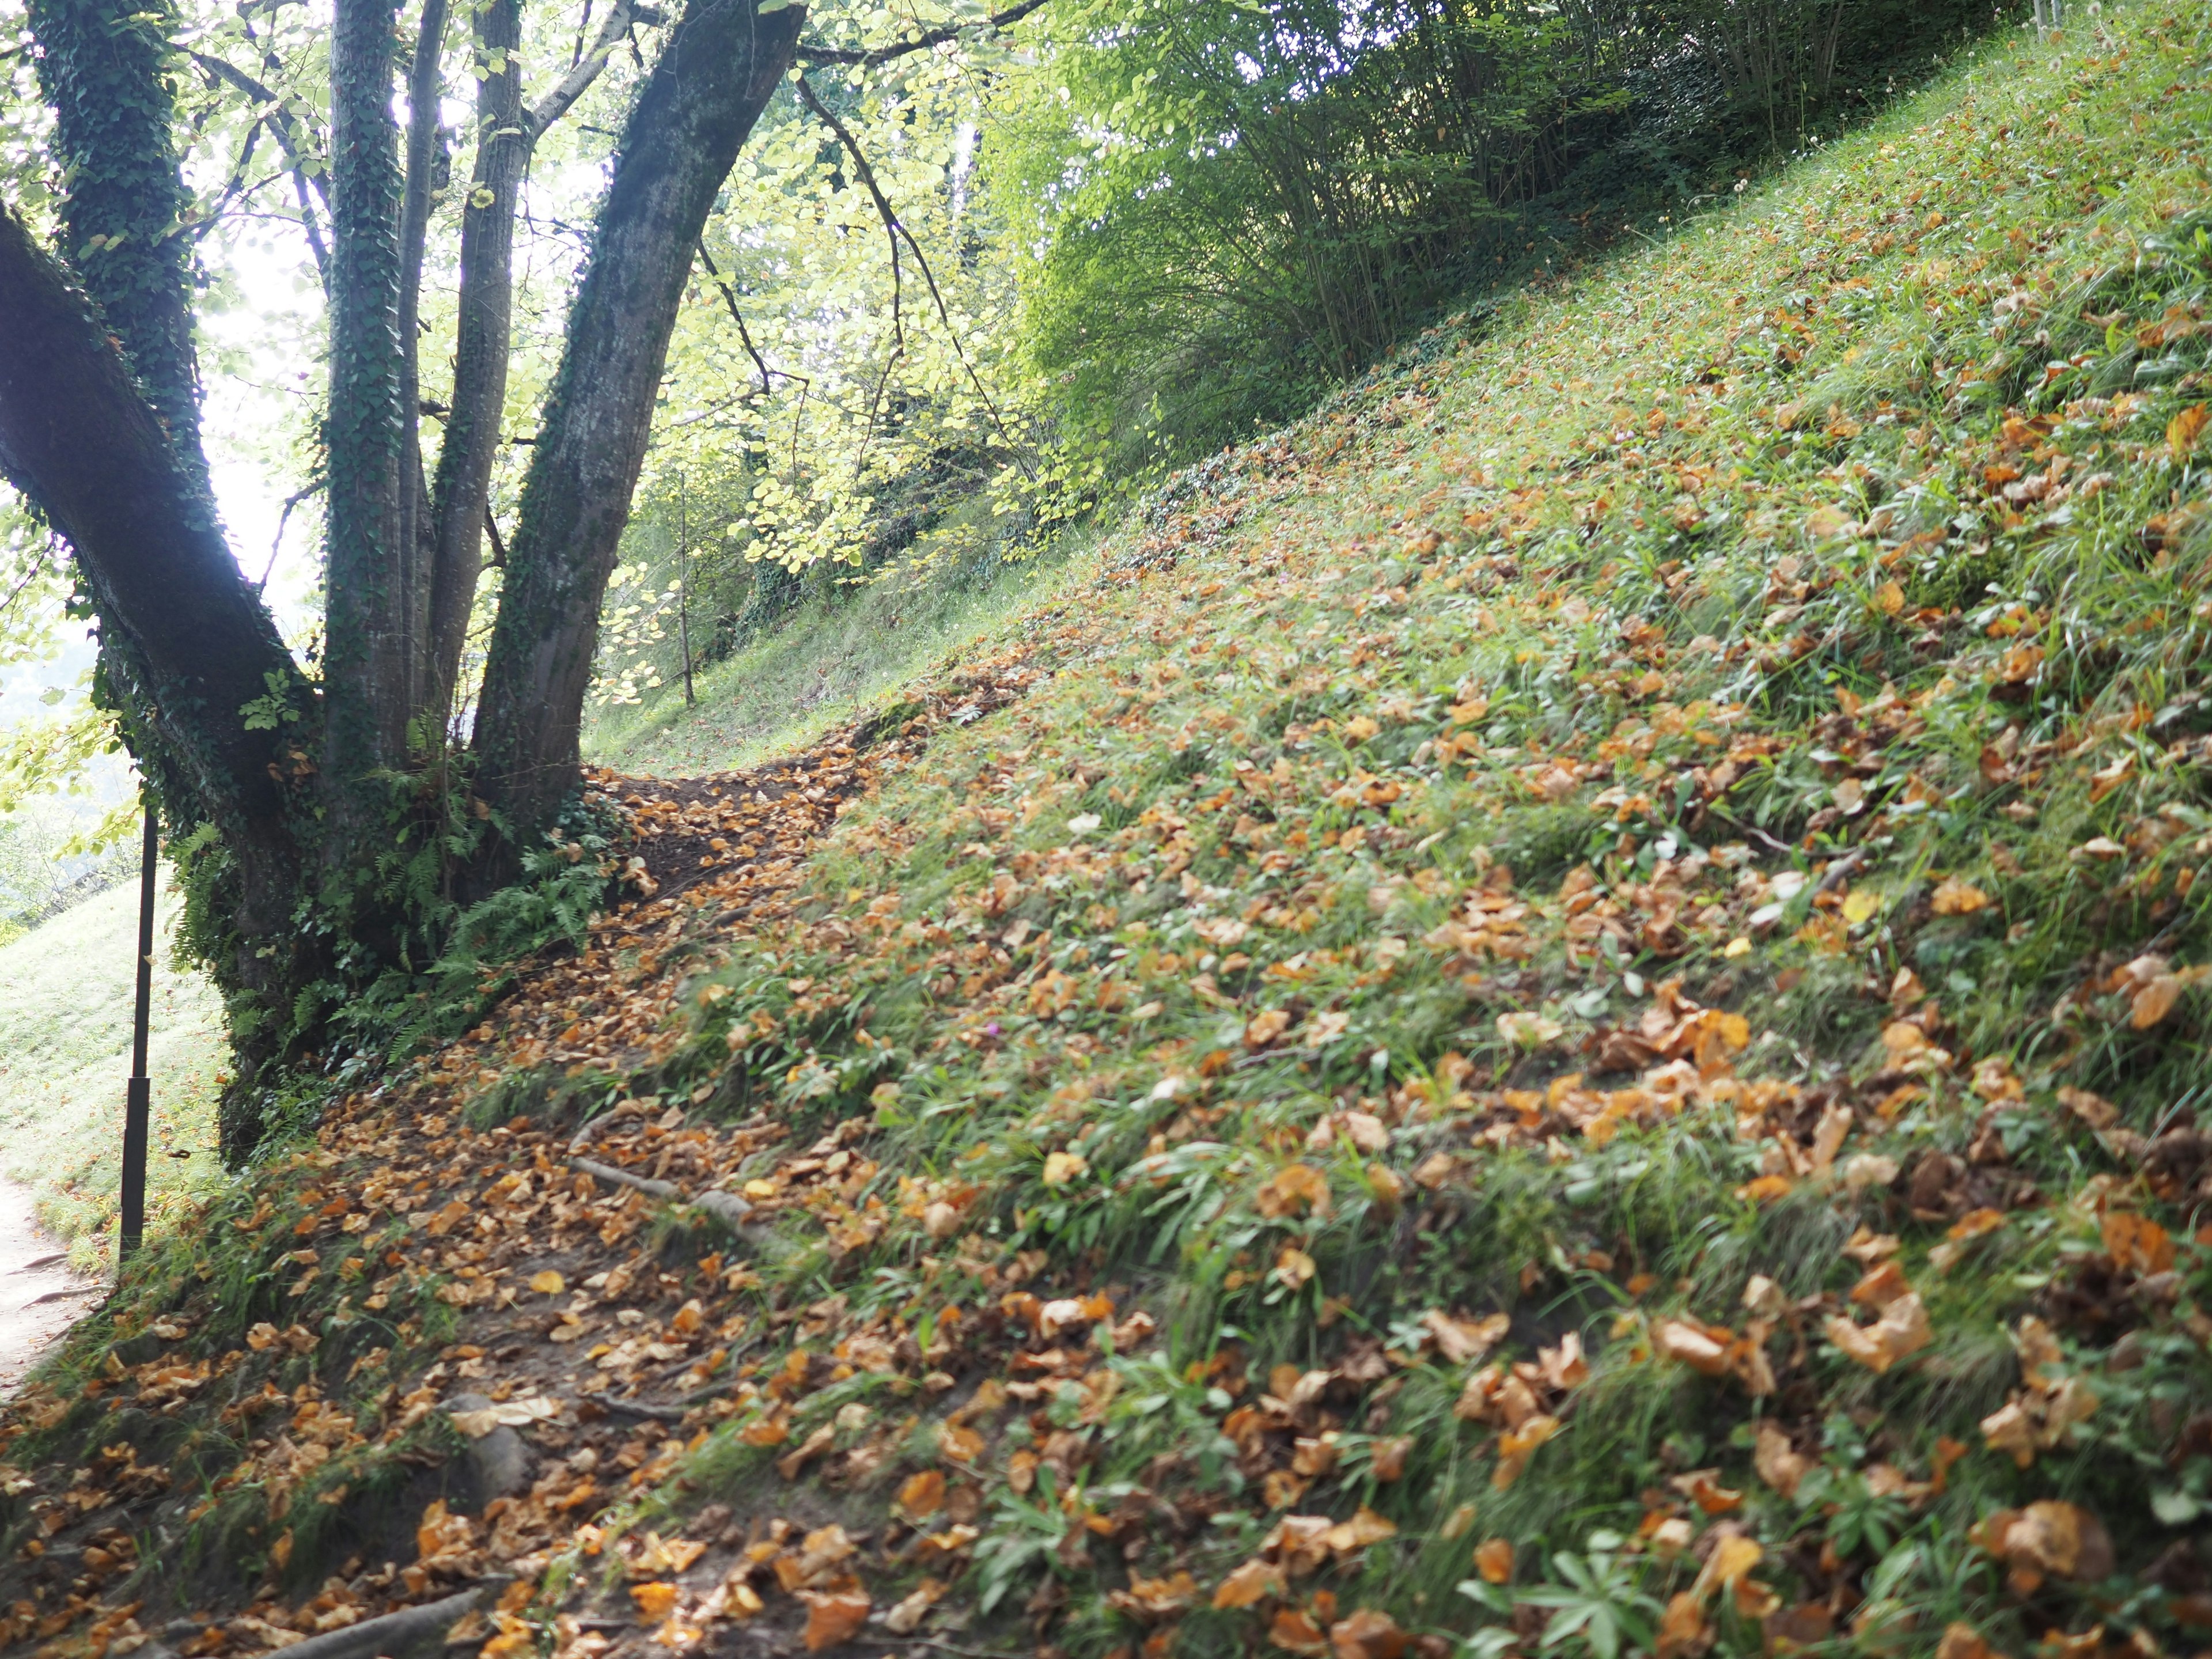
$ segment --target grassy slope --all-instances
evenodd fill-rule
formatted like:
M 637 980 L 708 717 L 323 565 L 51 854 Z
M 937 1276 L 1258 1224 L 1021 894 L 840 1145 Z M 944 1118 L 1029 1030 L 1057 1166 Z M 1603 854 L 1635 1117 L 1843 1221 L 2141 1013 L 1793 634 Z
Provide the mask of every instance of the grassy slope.
M 112 1257 L 125 1081 L 128 1073 L 138 891 L 135 881 L 84 901 L 0 949 L 0 1173 L 33 1189 L 41 1221 L 69 1246 L 79 1267 L 95 1269 Z M 199 975 L 178 973 L 157 945 L 149 1054 L 154 1118 L 149 1218 L 160 1226 L 216 1174 L 213 1127 L 217 1073 L 224 1054 L 219 1000 Z M 163 895 L 157 939 L 166 939 L 175 900 Z
M 806 743 L 940 660 L 956 660 L 974 641 L 1060 586 L 1080 559 L 1063 548 L 1018 562 L 990 561 L 981 568 L 939 544 L 950 533 L 923 538 L 914 560 L 894 564 L 858 592 L 842 591 L 834 606 L 814 599 L 763 637 L 694 675 L 698 707 L 685 708 L 680 679 L 668 679 L 642 706 L 599 710 L 586 742 L 591 758 L 621 771 L 653 776 L 688 775 L 751 763 L 765 755 Z
M 353 1100 L 210 1261 L 152 1263 L 123 1327 L 179 1306 L 241 1389 L 319 1383 L 355 1413 L 315 1490 L 358 1489 L 412 1444 L 408 1396 L 434 1356 L 560 1405 L 538 1445 L 618 1455 L 582 1393 L 610 1384 L 664 1401 L 744 1362 L 673 1438 L 649 1422 L 586 1496 L 574 1455 L 465 1545 L 523 1557 L 542 1598 L 492 1651 L 647 1652 L 647 1632 L 544 1622 L 631 1573 L 665 1644 L 731 1643 L 736 1545 L 777 1640 L 945 1580 L 956 1641 L 1160 1655 L 1275 1648 L 1376 1659 L 1467 1636 L 1479 1656 L 1613 1622 L 1672 1654 L 1838 1636 L 1867 1653 L 2022 1651 L 2053 1629 L 2171 1650 L 2212 1612 L 2194 1541 L 2212 1468 L 2203 1201 L 2207 843 L 2203 309 L 2212 260 L 2212 40 L 2201 20 L 2124 5 L 2060 46 L 2008 35 L 1893 117 L 1664 244 L 1526 302 L 1480 343 L 1437 336 L 1334 410 L 1216 466 L 1107 549 L 1100 578 L 1006 635 L 1059 672 L 1016 708 L 937 735 L 814 855 L 811 887 L 698 957 L 680 915 L 640 908 L 604 1006 L 698 969 L 690 1036 L 647 1071 L 501 1073 L 490 1026 L 392 1101 Z M 188 1547 L 271 1576 L 258 1618 L 357 1568 L 326 1506 L 267 1507 L 301 1477 L 209 1422 L 183 1441 L 202 1480 L 244 1456 Z M 516 1194 L 523 1158 L 556 1155 L 578 1110 L 628 1097 L 605 1157 L 746 1190 L 771 1241 L 734 1243 L 564 1184 Z M 53 1512 L 68 1468 L 116 1420 L 70 1392 L 103 1362 L 94 1330 L 32 1404 L 6 1455 L 40 1475 L 16 1513 Z M 508 1296 L 540 1268 L 623 1273 L 569 1302 L 606 1341 L 550 1349 Z M 284 1285 L 336 1186 L 362 1195 L 323 1273 Z M 368 1245 L 394 1271 L 368 1319 L 341 1255 Z M 769 1523 L 870 1532 L 851 1558 Z M 466 1249 L 422 1236 L 438 1214 L 474 1217 Z M 646 1528 L 711 1546 L 690 1565 L 643 1541 Z M 468 1121 L 447 1120 L 465 1076 L 490 1077 Z

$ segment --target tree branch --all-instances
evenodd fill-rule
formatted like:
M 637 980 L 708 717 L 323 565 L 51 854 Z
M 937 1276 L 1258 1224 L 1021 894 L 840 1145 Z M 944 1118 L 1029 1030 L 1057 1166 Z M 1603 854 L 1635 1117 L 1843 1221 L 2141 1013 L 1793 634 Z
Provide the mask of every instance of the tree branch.
M 1000 29 L 1011 26 L 1042 9 L 1048 0 L 1023 0 L 1018 3 L 978 23 L 950 24 L 925 33 L 915 40 L 871 49 L 845 49 L 802 45 L 795 53 L 797 60 L 810 66 L 843 65 L 873 66 L 945 44 L 971 28 Z
M 898 328 L 899 353 L 904 353 L 904 338 L 898 312 L 899 264 L 896 240 L 902 236 L 921 270 L 954 353 L 1025 477 L 1036 477 L 961 344 L 930 267 L 918 241 L 898 218 L 878 185 L 872 167 L 848 128 L 821 101 L 802 74 L 794 82 L 800 99 L 833 132 L 851 157 L 891 237 L 894 282 L 894 325 Z
M 706 247 L 702 237 L 697 244 L 697 254 L 710 279 L 721 294 L 736 325 L 745 349 L 753 361 L 761 377 L 762 395 L 766 396 L 772 392 L 770 374 L 782 371 L 772 371 L 752 341 L 738 307 L 732 287 L 722 279 Z M 786 378 L 804 379 L 786 374 Z
M 528 132 L 532 145 L 575 103 L 602 72 L 606 61 L 629 28 L 636 12 L 632 0 L 616 0 L 590 49 L 582 54 L 568 72 L 528 113 Z

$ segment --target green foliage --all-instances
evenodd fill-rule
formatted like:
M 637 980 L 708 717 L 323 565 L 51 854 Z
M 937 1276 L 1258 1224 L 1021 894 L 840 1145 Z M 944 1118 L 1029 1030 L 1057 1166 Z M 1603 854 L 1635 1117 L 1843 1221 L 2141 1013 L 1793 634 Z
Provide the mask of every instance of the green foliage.
M 1539 275 L 1599 222 L 1632 219 L 1692 191 L 1718 191 L 1743 160 L 1785 149 L 1844 102 L 1842 73 L 1861 102 L 1876 64 L 1892 78 L 1981 11 L 1966 4 L 1615 0 L 1566 7 L 1510 0 L 1309 0 L 1272 5 L 1154 3 L 1067 5 L 1054 12 L 1054 51 L 1023 82 L 990 175 L 1007 222 L 1042 232 L 1014 254 L 1023 275 L 1024 342 L 1070 434 L 1107 446 L 1114 471 L 1185 457 L 1299 414 L 1460 293 Z

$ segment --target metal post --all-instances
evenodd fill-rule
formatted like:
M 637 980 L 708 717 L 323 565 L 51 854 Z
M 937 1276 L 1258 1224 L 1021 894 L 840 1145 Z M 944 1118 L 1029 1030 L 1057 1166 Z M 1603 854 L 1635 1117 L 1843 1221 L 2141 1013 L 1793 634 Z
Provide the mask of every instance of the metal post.
M 122 1159 L 118 1261 L 127 1258 L 143 1242 L 146 1175 L 149 1132 L 150 1084 L 148 1073 L 151 976 L 158 852 L 158 817 L 153 801 L 148 797 L 144 807 L 141 895 L 136 977 L 132 1073 L 127 1084 L 125 1126 Z
M 692 658 L 689 642 L 688 621 L 688 506 L 686 479 L 680 471 L 678 477 L 679 495 L 678 558 L 679 641 L 682 655 L 684 690 L 687 708 L 696 705 L 693 681 Z

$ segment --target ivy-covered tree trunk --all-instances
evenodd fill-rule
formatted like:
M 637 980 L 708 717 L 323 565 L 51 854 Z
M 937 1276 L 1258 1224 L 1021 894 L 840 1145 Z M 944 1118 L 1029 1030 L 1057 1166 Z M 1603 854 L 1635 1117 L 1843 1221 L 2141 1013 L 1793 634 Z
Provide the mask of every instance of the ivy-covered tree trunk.
M 203 892 L 222 908 L 230 948 L 215 966 L 228 995 L 234 1038 L 249 1066 L 269 1055 L 292 989 L 320 971 L 316 941 L 295 925 L 302 877 L 303 830 L 311 823 L 314 710 L 260 595 L 242 578 L 209 507 L 204 474 L 137 385 L 101 319 L 14 216 L 0 211 L 0 469 L 70 544 L 100 624 L 101 690 L 173 828 L 211 823 L 219 836 Z
M 325 766 L 339 833 L 331 842 L 334 857 L 348 859 L 353 842 L 375 835 L 384 811 L 374 775 L 406 766 L 410 725 L 419 701 L 418 658 L 428 595 L 418 589 L 416 561 L 405 533 L 403 417 L 404 355 L 399 336 L 401 178 L 392 106 L 398 15 L 394 0 L 336 0 L 331 32 L 330 380 L 325 437 L 327 454 L 325 710 Z
M 123 349 L 150 404 L 165 424 L 187 477 L 206 495 L 206 466 L 200 450 L 198 376 L 188 264 L 191 239 L 179 234 L 181 216 L 189 201 L 173 138 L 174 104 L 166 76 L 174 17 L 167 5 L 126 0 L 32 0 L 27 16 L 40 48 L 37 61 L 40 88 L 55 112 L 54 152 L 68 183 L 59 206 L 64 252 Z
M 562 365 L 526 476 L 475 730 L 481 792 L 516 825 L 542 825 L 578 781 L 581 713 L 597 642 L 599 613 L 649 436 L 653 405 L 694 251 L 715 196 L 750 130 L 789 66 L 805 11 L 794 5 L 762 14 L 753 0 L 690 0 L 628 120 L 582 283 L 569 314 Z

